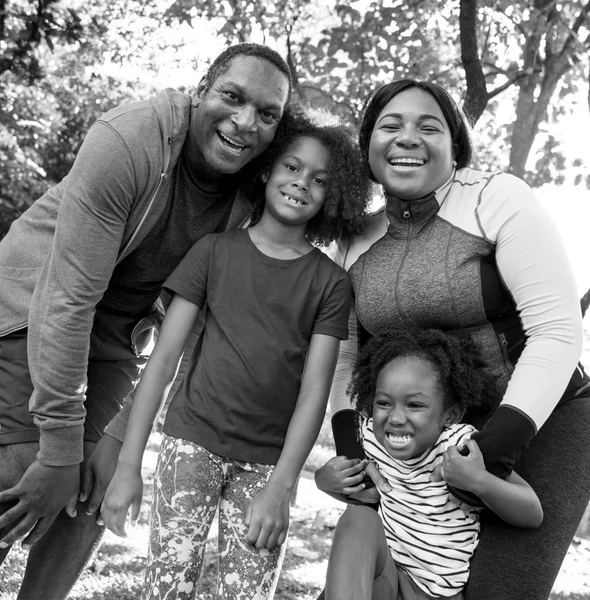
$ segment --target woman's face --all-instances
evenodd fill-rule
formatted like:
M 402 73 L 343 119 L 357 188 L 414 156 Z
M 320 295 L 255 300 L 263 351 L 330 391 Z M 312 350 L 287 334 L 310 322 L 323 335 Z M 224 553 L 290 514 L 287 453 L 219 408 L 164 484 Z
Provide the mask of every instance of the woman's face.
M 418 88 L 409 88 L 399 93 L 386 105 L 377 118 L 369 143 L 369 165 L 376 180 L 384 187 L 385 191 L 399 198 L 408 200 L 424 197 L 444 183 L 451 175 L 453 168 L 453 159 L 452 142 L 449 127 L 437 102 L 430 94 Z

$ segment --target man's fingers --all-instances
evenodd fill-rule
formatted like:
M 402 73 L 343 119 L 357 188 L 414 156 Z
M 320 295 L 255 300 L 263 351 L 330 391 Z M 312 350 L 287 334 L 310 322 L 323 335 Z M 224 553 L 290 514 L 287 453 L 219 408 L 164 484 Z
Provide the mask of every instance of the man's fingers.
M 25 510 L 21 506 L 20 504 L 17 504 L 3 514 L 0 518 L 0 530 L 9 527 L 15 523 L 25 514 Z
M 105 494 L 105 490 L 100 489 L 95 485 L 92 489 L 90 496 L 86 504 L 85 512 L 89 515 L 93 514 L 98 511 L 102 503 Z
M 4 536 L 0 542 L 0 547 L 5 548 L 11 545 L 20 539 L 25 537 L 33 528 L 37 522 L 37 518 L 27 514 L 22 520 L 18 521 L 10 531 Z
M 42 518 L 37 521 L 37 523 L 27 537 L 23 540 L 22 545 L 25 546 L 30 546 L 36 543 L 47 531 L 53 522 L 55 518 Z
M 369 476 L 379 490 L 385 493 L 389 492 L 393 489 L 386 479 L 380 472 L 375 464 L 371 461 L 369 461 L 365 469 L 365 471 Z
M 84 468 L 82 479 L 80 496 L 79 498 L 80 502 L 85 502 L 88 498 L 93 490 L 95 477 L 94 472 L 90 464 L 86 463 L 85 470 Z
M 75 494 L 70 500 L 66 506 L 65 505 L 65 510 L 68 515 L 73 518 L 75 518 L 77 514 L 77 507 L 79 494 Z
M 20 497 L 18 493 L 18 485 L 0 492 L 0 503 L 19 501 Z M 0 521 L 1 523 L 1 518 Z

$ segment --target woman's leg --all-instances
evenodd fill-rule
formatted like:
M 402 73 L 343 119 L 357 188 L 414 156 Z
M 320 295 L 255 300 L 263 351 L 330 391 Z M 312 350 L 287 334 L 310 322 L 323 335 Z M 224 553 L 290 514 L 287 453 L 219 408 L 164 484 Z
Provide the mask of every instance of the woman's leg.
M 377 512 L 371 508 L 363 506 L 349 506 L 338 521 L 335 532 L 328 564 L 325 596 L 326 600 L 371 600 L 375 581 L 384 570 L 390 556 L 381 519 Z
M 264 549 L 260 550 L 246 543 L 245 539 L 248 529 L 244 522 L 247 508 L 254 496 L 262 490 L 273 470 L 273 466 L 260 464 L 231 461 L 220 503 L 219 518 L 219 571 L 216 598 L 224 600 L 269 600 L 273 597 L 281 570 L 286 544 L 271 550 Z
M 223 466 L 221 459 L 199 446 L 190 442 L 164 435 L 156 469 L 150 524 L 150 542 L 145 584 L 142 596 L 143 600 L 170 598 L 189 600 L 195 597 L 195 590 L 200 574 L 207 537 L 216 511 L 223 480 Z
M 543 600 L 549 597 L 554 581 L 590 498 L 590 445 L 588 438 L 590 427 L 590 398 L 573 399 L 559 406 L 532 441 L 524 456 L 515 467 L 515 471 L 525 479 L 539 495 L 544 511 L 544 522 L 537 530 L 521 529 L 509 526 L 487 511 L 483 517 L 480 541 L 473 560 L 470 579 L 465 591 L 465 600 Z

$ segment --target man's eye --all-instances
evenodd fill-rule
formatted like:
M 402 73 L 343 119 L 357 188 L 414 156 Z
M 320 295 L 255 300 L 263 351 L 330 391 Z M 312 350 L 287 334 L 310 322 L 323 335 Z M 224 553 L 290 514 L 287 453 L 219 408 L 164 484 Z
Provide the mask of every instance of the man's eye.
M 227 99 L 231 100 L 232 101 L 237 101 L 239 100 L 239 96 L 235 93 L 230 91 L 225 91 L 224 93 Z
M 277 123 L 279 119 L 278 116 L 273 113 L 267 112 L 261 112 L 261 117 L 264 123 L 269 124 L 273 124 Z

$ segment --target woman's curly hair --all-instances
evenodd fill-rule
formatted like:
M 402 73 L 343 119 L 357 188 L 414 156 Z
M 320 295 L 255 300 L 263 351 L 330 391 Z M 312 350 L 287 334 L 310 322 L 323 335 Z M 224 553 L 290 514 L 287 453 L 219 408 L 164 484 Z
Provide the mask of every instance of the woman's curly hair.
M 383 367 L 396 358 L 416 358 L 428 361 L 434 368 L 438 385 L 443 394 L 445 410 L 458 402 L 465 411 L 464 421 L 481 427 L 501 398 L 496 384 L 471 337 L 464 332 L 451 335 L 436 329 L 401 329 L 386 332 L 371 339 L 361 350 L 353 374 L 349 390 L 358 410 L 368 416 L 372 415 L 374 395 L 378 376 Z
M 289 105 L 279 124 L 273 141 L 268 148 L 253 164 L 245 178 L 244 192 L 253 206 L 252 225 L 259 221 L 264 209 L 265 195 L 265 183 L 261 180 L 262 175 L 269 172 L 276 161 L 292 142 L 304 137 L 312 138 L 324 145 L 329 152 L 328 179 L 326 189 L 325 203 L 320 211 L 310 220 L 305 234 L 311 242 L 320 245 L 327 245 L 332 242 L 353 237 L 363 231 L 367 207 L 371 199 L 371 185 L 366 167 L 362 163 L 360 152 L 355 138 L 342 126 L 333 124 L 336 117 L 329 113 L 306 109 L 299 105 Z

